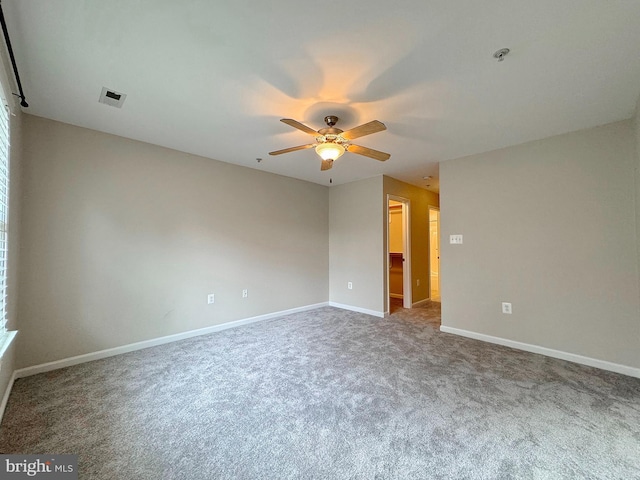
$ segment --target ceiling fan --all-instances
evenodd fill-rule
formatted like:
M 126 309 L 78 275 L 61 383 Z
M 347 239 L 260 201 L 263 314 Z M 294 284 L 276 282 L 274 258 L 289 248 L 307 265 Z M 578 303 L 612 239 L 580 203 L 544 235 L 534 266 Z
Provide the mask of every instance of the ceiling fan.
M 384 161 L 390 158 L 390 154 L 350 143 L 350 141 L 356 138 L 386 130 L 386 125 L 376 120 L 364 124 L 346 131 L 334 127 L 339 120 L 337 116 L 330 115 L 323 118 L 328 127 L 316 131 L 293 119 L 281 119 L 281 121 L 310 135 L 315 137 L 315 143 L 293 147 L 271 152 L 270 155 L 277 155 L 315 147 L 316 153 L 322 158 L 321 171 L 328 170 L 333 167 L 333 162 L 347 151 L 369 157 L 380 161 Z

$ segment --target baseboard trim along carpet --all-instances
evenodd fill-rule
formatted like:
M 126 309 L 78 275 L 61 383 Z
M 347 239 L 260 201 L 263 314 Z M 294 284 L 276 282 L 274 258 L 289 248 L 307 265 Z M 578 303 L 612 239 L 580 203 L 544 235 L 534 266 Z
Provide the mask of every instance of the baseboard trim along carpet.
M 421 307 L 430 303 L 431 301 L 428 297 L 427 299 L 423 299 L 423 300 L 412 303 L 412 308 L 416 308 Z
M 366 309 L 354 306 L 333 302 L 329 302 L 329 306 L 352 311 L 366 314 L 382 318 L 384 318 L 386 313 L 377 311 Z
M 570 353 L 539 346 L 474 332 L 441 325 L 439 329 L 443 332 L 466 337 L 513 348 L 529 352 L 543 355 L 584 365 L 626 375 L 633 377 L 640 378 L 640 369 Z
M 203 328 L 143 341 L 68 358 L 37 365 L 16 370 L 14 373 L 16 379 L 38 374 L 87 362 L 101 359 L 169 343 L 224 330 L 279 317 L 286 315 L 312 310 L 323 307 L 328 306 L 329 302 L 324 302 L 305 306 L 224 323 Z M 6 390 L 9 392 L 10 388 Z

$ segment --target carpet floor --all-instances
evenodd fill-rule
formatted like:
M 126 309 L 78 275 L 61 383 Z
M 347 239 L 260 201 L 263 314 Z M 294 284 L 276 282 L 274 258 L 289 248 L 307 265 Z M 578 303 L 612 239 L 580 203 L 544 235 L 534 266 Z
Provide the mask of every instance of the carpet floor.
M 640 380 L 563 361 L 439 332 L 439 303 L 397 312 L 384 319 L 327 307 L 16 380 L 0 430 L 0 450 L 4 453 L 79 453 L 80 479 L 556 479 L 640 479 Z

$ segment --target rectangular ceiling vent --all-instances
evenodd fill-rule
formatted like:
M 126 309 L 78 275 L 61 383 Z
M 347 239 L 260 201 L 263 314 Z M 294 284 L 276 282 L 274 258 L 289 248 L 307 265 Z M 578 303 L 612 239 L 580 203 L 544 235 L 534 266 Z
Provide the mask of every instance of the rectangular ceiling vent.
M 99 102 L 108 105 L 119 108 L 121 108 L 123 103 L 126 98 L 126 94 L 120 93 L 108 88 L 103 87 L 99 98 Z

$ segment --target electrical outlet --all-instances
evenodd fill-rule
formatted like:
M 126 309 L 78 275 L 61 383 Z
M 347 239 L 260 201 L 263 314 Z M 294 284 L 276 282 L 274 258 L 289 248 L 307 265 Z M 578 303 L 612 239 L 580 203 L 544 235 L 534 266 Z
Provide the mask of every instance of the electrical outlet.
M 512 304 L 507 302 L 502 302 L 502 313 L 505 314 L 512 314 Z
M 417 279 L 417 286 L 420 286 L 420 279 Z
M 215 300 L 214 294 L 209 294 L 207 297 L 207 303 L 209 304 L 213 304 Z
M 352 288 L 353 290 L 353 286 L 352 282 L 348 282 L 347 288 L 351 290 Z
M 248 289 L 243 289 L 242 292 L 242 298 L 247 298 L 248 296 Z

